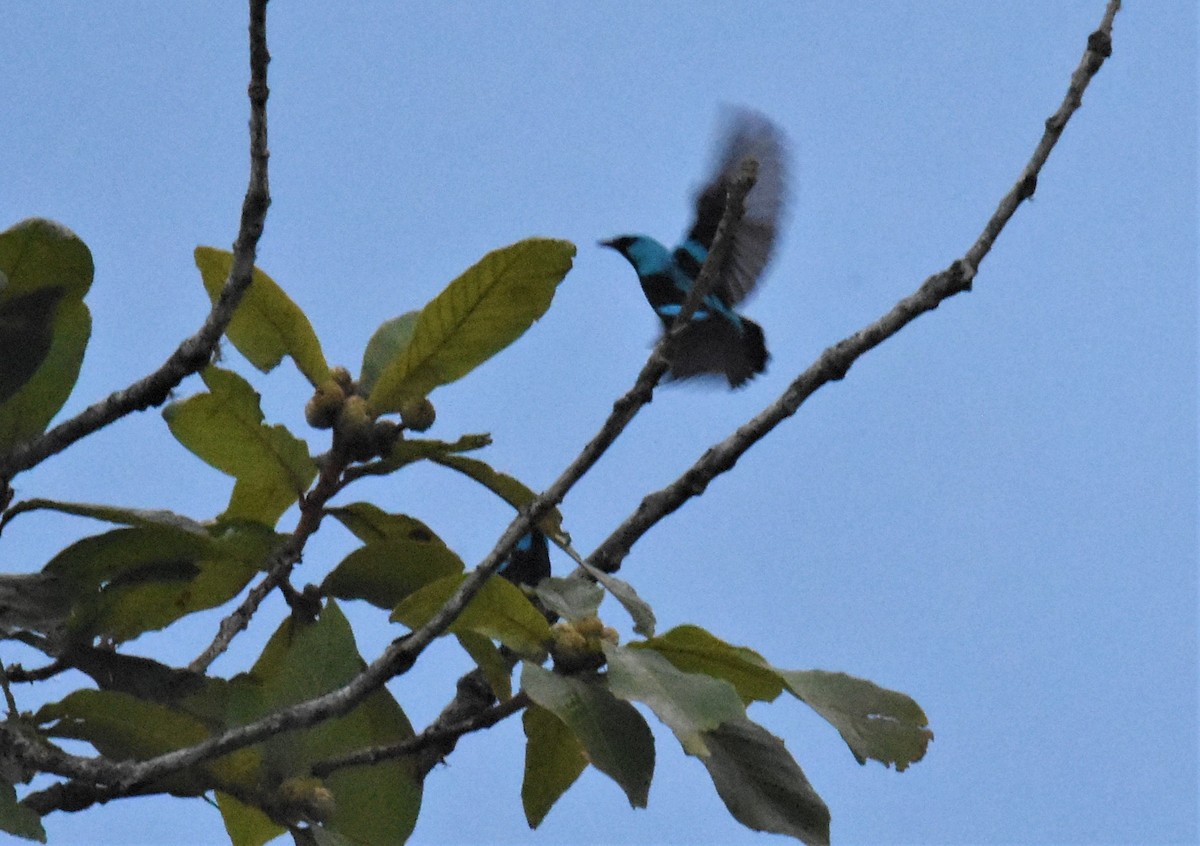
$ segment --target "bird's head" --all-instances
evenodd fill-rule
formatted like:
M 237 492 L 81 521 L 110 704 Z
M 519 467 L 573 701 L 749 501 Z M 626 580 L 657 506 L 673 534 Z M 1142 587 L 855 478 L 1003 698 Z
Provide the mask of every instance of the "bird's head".
M 666 270 L 670 265 L 672 260 L 670 251 L 663 245 L 654 239 L 647 236 L 635 235 L 623 235 L 612 239 L 598 242 L 602 246 L 613 249 L 625 257 L 642 277 Z

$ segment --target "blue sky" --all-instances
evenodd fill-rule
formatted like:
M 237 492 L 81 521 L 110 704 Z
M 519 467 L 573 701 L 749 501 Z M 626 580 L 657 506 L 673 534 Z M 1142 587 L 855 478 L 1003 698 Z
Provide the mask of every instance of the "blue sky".
M 835 843 L 1183 843 L 1197 840 L 1197 331 L 1196 7 L 1182 3 L 1131 4 L 1117 16 L 1113 50 L 1038 183 L 983 265 L 974 286 L 866 356 L 710 487 L 637 544 L 621 572 L 656 609 L 662 629 L 692 621 L 785 667 L 843 670 L 911 694 L 925 707 L 936 735 L 926 759 L 902 774 L 856 763 L 835 732 L 798 702 L 756 706 L 750 714 L 782 737 L 832 811 Z M 549 483 L 599 426 L 613 399 L 630 385 L 657 332 L 629 266 L 594 242 L 630 230 L 678 238 L 707 165 L 719 103 L 747 104 L 771 116 L 793 140 L 794 197 L 779 256 L 745 311 L 765 327 L 770 369 L 741 392 L 666 387 L 562 507 L 577 548 L 587 553 L 641 500 L 777 395 L 825 347 L 872 320 L 967 248 L 1022 169 L 1104 9 L 1102 2 L 919 3 L 271 4 L 271 207 L 258 261 L 310 315 L 330 361 L 355 367 L 376 324 L 422 304 L 486 251 L 534 234 L 572 239 L 580 252 L 550 311 L 523 339 L 460 383 L 435 391 L 438 438 L 490 430 L 488 461 L 539 488 Z M 18 4 L 6 9 L 0 228 L 37 214 L 71 226 L 94 252 L 93 339 L 69 413 L 143 374 L 199 325 L 208 304 L 191 259 L 196 244 L 230 245 L 247 174 L 245 10 L 239 2 L 194 4 Z M 519 811 L 522 733 L 516 720 L 469 739 L 429 780 L 414 843 L 766 843 L 728 818 L 702 768 L 661 730 L 649 810 L 631 811 L 617 786 L 590 770 L 532 834 Z M 174 443 L 156 411 L 130 418 L 19 478 L 17 494 L 175 509 L 202 520 L 222 511 L 231 484 Z M 486 554 L 512 512 L 463 480 L 426 468 L 359 492 L 428 522 L 470 563 Z M 133 800 L 46 821 L 56 843 L 220 842 L 220 816 L 199 801 Z M 6 530 L 0 554 L 5 570 L 33 570 L 97 523 L 29 515 Z M 415 724 L 423 726 L 449 697 L 466 660 L 446 643 L 392 688 Z M 286 366 L 255 379 L 269 418 L 302 432 L 306 383 Z M 200 615 L 170 635 L 139 638 L 133 650 L 185 663 L 211 638 L 217 620 Z M 316 582 L 353 544 L 330 526 L 317 536 L 296 579 Z M 213 669 L 231 674 L 247 666 L 276 623 L 261 621 Z M 398 632 L 353 608 L 361 652 L 370 657 Z M 629 633 L 619 607 L 603 615 Z

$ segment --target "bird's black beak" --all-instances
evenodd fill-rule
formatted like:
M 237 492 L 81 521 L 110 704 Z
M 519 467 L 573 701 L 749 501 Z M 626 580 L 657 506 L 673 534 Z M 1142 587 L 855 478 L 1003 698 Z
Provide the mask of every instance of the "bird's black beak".
M 611 240 L 601 240 L 597 242 L 599 246 L 605 247 L 613 249 L 618 249 L 616 243 L 615 238 Z

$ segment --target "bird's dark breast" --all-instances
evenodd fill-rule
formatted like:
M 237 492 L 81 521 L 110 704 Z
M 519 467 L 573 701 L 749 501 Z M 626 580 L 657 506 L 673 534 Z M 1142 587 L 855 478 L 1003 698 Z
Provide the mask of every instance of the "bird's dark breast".
M 667 305 L 677 305 L 683 302 L 685 294 L 675 283 L 670 274 L 666 273 L 656 273 L 640 279 L 644 294 L 651 305 L 657 312 L 660 307 Z M 665 326 L 669 326 L 674 317 L 659 313 L 660 318 Z

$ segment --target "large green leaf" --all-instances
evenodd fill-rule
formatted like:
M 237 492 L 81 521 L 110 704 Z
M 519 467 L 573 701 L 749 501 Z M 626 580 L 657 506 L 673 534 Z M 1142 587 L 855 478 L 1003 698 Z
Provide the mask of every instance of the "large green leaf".
M 645 807 L 653 774 L 655 755 L 653 737 L 646 722 L 631 704 L 614 696 L 596 675 L 563 676 L 526 661 L 522 670 L 521 687 L 534 703 L 550 712 L 569 728 L 585 749 L 589 761 L 616 782 L 625 792 L 633 807 Z
M 13 784 L 0 780 L 0 830 L 19 837 L 44 843 L 46 842 L 46 834 L 39 815 L 32 810 L 18 802 Z
M 264 372 L 272 370 L 285 355 L 291 356 L 297 367 L 315 387 L 331 380 L 330 371 L 317 338 L 308 319 L 303 312 L 268 275 L 256 267 L 249 287 L 244 294 L 226 331 L 226 335 L 238 350 L 256 367 Z M 228 251 L 202 246 L 194 250 L 195 261 L 210 299 L 215 303 L 232 269 L 233 255 Z
M 426 538 L 396 537 L 370 543 L 354 551 L 332 570 L 321 585 L 322 593 L 344 599 L 363 599 L 378 607 L 391 610 L 406 597 L 435 580 L 463 572 L 463 562 L 440 539 L 431 535 Z
M 523 714 L 523 724 L 526 740 L 524 775 L 521 793 L 523 806 L 529 826 L 534 829 L 539 825 L 555 802 L 575 781 L 587 765 L 587 756 L 583 746 L 573 732 L 553 713 L 536 705 L 530 705 Z
M 490 578 L 447 630 L 451 633 L 472 632 L 498 640 L 521 656 L 540 660 L 544 658 L 552 634 L 545 618 L 532 604 L 521 589 L 501 578 Z M 428 622 L 465 580 L 466 575 L 453 575 L 432 582 L 404 599 L 393 612 L 391 619 L 416 629 Z
M 701 673 L 730 682 L 737 690 L 744 702 L 774 700 L 785 687 L 781 674 L 769 665 L 759 654 L 749 649 L 728 644 L 702 628 L 692 625 L 683 625 L 672 629 L 661 636 L 629 644 L 632 649 L 651 649 L 667 658 L 678 669 L 691 673 Z
M 701 758 L 721 798 L 734 818 L 753 830 L 789 835 L 811 846 L 824 846 L 829 843 L 830 814 L 825 804 L 813 789 L 799 766 L 787 751 L 782 741 L 751 721 L 744 719 L 724 724 L 705 733 L 705 743 L 711 753 Z
M 208 366 L 201 374 L 210 391 L 168 405 L 162 412 L 172 433 L 186 447 L 203 460 L 239 480 L 227 516 L 250 520 L 273 526 L 283 512 L 294 503 L 315 477 L 317 470 L 304 442 L 291 434 L 284 426 L 265 426 L 258 395 L 242 377 L 230 371 Z
M 332 691 L 353 679 L 363 667 L 349 624 L 331 599 L 313 623 L 290 618 L 275 632 L 251 672 L 261 683 L 261 699 L 256 708 L 240 715 L 247 720 Z M 383 846 L 405 841 L 414 827 L 421 802 L 421 781 L 411 761 L 395 759 L 371 765 L 336 770 L 323 781 L 334 797 L 334 811 L 325 825 L 354 843 Z M 284 733 L 265 742 L 266 770 L 277 781 L 307 776 L 314 762 L 368 747 L 400 742 L 413 736 L 412 726 L 388 690 L 381 688 L 344 716 L 320 724 L 302 732 Z
M 44 288 L 27 293 L 4 297 L 4 290 L 0 286 L 0 403 L 5 402 L 24 385 L 42 365 L 49 353 L 53 339 L 54 321 L 63 292 L 60 288 Z
M 68 628 L 84 639 L 101 635 L 121 642 L 147 631 L 162 628 L 186 614 L 220 605 L 239 593 L 262 563 L 242 559 L 242 544 L 225 544 L 215 538 L 172 526 L 142 526 L 115 530 L 83 539 L 64 549 L 45 566 L 43 573 L 56 579 L 65 587 L 72 609 Z
M 104 756 L 117 760 L 143 760 L 201 742 L 211 735 L 210 729 L 204 723 L 176 709 L 120 692 L 101 690 L 81 690 L 70 694 L 62 701 L 42 707 L 35 716 L 39 723 L 51 723 L 47 731 L 51 736 L 68 737 L 89 742 Z M 198 795 L 221 784 L 250 788 L 259 775 L 261 759 L 256 749 L 248 748 L 239 750 L 167 778 L 157 786 L 178 795 Z
M 779 671 L 792 693 L 810 706 L 837 729 L 861 765 L 870 757 L 888 766 L 895 764 L 897 771 L 903 771 L 910 764 L 922 759 L 934 734 L 929 729 L 926 715 L 917 703 L 905 694 L 883 688 L 867 680 L 841 673 L 811 670 L 807 671 Z
M 370 404 L 379 412 L 398 412 L 406 403 L 426 396 L 435 387 L 457 380 L 513 342 L 548 309 L 556 287 L 570 269 L 576 248 L 570 242 L 533 237 L 490 253 L 452 282 L 422 309 L 409 343 L 383 368 L 369 396 Z
M 687 753 L 700 756 L 708 754 L 704 734 L 724 723 L 745 718 L 745 710 L 735 689 L 727 682 L 706 675 L 682 672 L 662 656 L 651 650 L 633 650 L 605 643 L 603 648 L 607 661 L 609 690 L 620 698 L 644 703 L 673 731 Z

